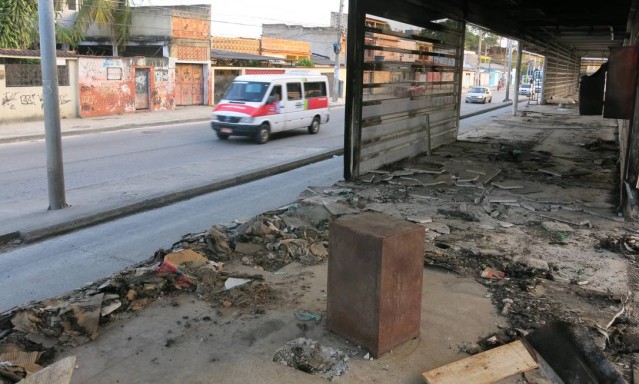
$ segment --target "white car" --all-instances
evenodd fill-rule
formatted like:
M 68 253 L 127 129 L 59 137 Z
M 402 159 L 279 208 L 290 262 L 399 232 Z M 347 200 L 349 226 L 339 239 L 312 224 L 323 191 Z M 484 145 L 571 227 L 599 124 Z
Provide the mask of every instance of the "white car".
M 492 93 L 488 87 L 474 87 L 469 90 L 465 99 L 465 103 L 472 103 L 476 102 L 481 103 L 487 103 L 485 102 L 492 103 Z

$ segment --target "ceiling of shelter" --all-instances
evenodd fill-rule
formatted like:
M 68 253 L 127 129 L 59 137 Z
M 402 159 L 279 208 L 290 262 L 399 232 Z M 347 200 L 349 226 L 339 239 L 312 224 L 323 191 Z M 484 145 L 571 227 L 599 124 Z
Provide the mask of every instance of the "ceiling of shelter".
M 430 20 L 445 16 L 477 25 L 492 31 L 498 34 L 523 41 L 525 49 L 543 54 L 552 41 L 572 51 L 577 57 L 597 57 L 608 56 L 610 46 L 621 46 L 628 35 L 628 20 L 634 18 L 635 7 L 632 0 L 613 0 L 597 3 L 584 2 L 583 0 L 402 0 L 390 3 L 384 0 L 351 0 L 352 5 L 358 4 L 374 14 L 391 18 L 397 17 L 406 20 L 411 20 L 418 25 L 420 15 L 428 14 Z
M 629 16 L 633 13 L 632 0 L 613 0 L 597 3 L 592 3 L 576 0 L 466 0 L 465 5 L 466 21 L 488 28 L 498 33 L 523 40 L 525 49 L 542 52 L 549 42 L 554 41 L 570 50 L 578 57 L 595 56 L 608 56 L 610 46 L 621 46 L 627 34 Z M 432 0 L 420 0 L 424 3 L 429 2 L 432 7 Z

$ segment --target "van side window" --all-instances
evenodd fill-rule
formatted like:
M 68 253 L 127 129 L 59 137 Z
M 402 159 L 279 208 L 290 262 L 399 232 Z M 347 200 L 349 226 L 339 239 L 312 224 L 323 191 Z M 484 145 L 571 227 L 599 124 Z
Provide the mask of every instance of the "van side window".
M 288 83 L 286 84 L 287 92 L 287 97 L 289 101 L 296 100 L 301 100 L 302 98 L 302 92 L 301 83 Z
M 322 97 L 327 97 L 326 82 L 305 82 L 304 85 L 305 98 Z

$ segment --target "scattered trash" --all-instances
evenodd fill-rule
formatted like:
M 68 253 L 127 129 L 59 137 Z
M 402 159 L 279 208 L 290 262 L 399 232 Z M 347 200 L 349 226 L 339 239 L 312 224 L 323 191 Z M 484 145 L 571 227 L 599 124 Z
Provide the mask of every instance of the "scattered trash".
M 232 289 L 241 285 L 251 282 L 253 280 L 247 279 L 237 278 L 229 277 L 225 282 L 225 289 L 228 290 Z
M 500 280 L 504 279 L 505 275 L 505 272 L 501 271 L 488 267 L 486 268 L 485 268 L 481 274 L 482 279 L 483 278 L 496 280 Z
M 319 322 L 320 321 L 322 316 L 318 313 L 314 313 L 306 311 L 299 311 L 295 313 L 296 318 L 301 321 L 309 321 L 313 320 L 317 322 Z
M 20 384 L 40 384 L 44 383 L 49 384 L 69 384 L 71 381 L 75 367 L 76 356 L 69 356 L 31 375 L 27 376 L 24 380 L 20 381 Z
M 464 341 L 458 346 L 459 350 L 459 351 L 467 353 L 473 355 L 477 354 L 483 351 L 481 347 L 477 343 L 469 341 Z
M 501 313 L 502 315 L 507 316 L 510 310 L 511 305 L 515 302 L 511 299 L 510 299 L 507 298 L 502 300 L 504 304 Z
M 337 349 L 324 346 L 313 340 L 303 338 L 299 338 L 289 342 L 275 352 L 272 361 L 286 365 L 306 373 L 320 375 L 324 378 L 330 380 L 336 377 L 346 374 L 348 367 L 347 362 L 349 358 L 347 354 Z

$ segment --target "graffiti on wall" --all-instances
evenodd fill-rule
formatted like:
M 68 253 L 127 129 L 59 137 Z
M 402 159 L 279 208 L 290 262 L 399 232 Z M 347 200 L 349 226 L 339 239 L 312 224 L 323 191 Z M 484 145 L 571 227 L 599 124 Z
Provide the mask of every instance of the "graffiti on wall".
M 164 69 L 168 70 L 169 66 L 169 62 L 168 58 L 146 58 L 146 65 L 149 66 L 155 67 L 157 69 Z
M 80 74 L 82 79 L 87 80 L 97 80 L 98 76 L 100 72 L 95 62 L 93 61 L 83 61 L 80 66 Z
M 19 92 L 5 92 L 0 99 L 0 106 L 4 108 L 8 108 L 11 110 L 16 110 L 17 106 L 20 105 L 24 107 L 35 106 L 39 106 L 42 110 L 44 107 L 44 96 L 40 93 L 34 93 L 22 94 Z M 58 102 L 60 106 L 70 103 L 71 101 L 66 94 L 63 94 L 58 97 Z
M 15 101 L 16 101 L 19 94 L 18 92 L 5 92 L 1 99 L 1 103 L 2 107 L 7 107 L 10 109 L 15 110 Z

